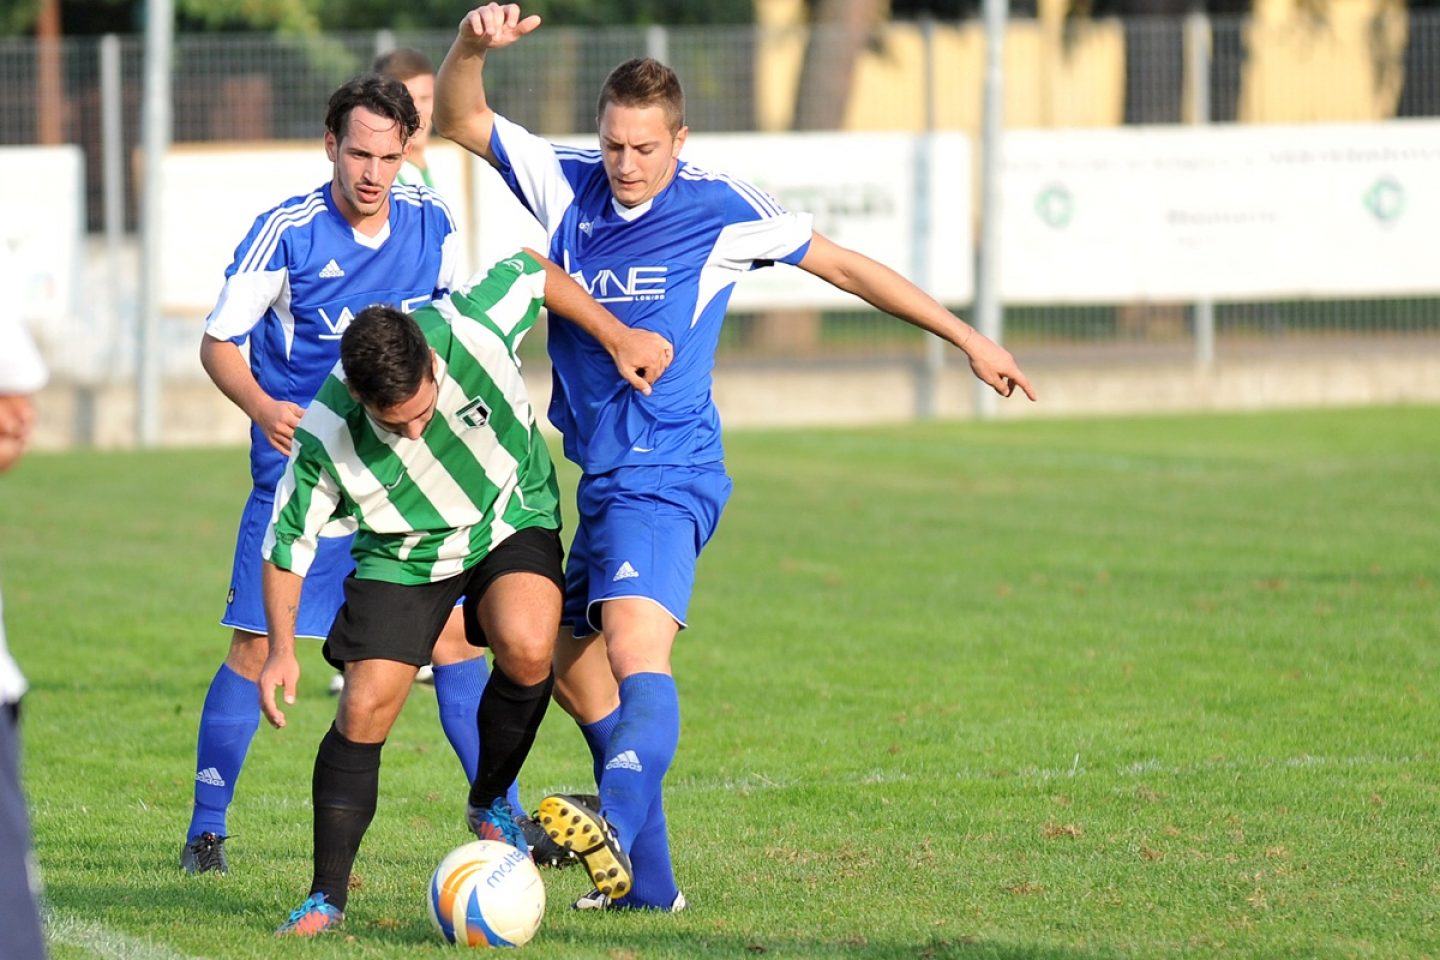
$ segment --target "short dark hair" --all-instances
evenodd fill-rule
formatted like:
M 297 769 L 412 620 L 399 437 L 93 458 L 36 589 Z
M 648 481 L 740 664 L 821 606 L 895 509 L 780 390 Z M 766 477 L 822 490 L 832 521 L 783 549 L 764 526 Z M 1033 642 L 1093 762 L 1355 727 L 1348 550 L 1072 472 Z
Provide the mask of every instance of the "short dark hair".
M 404 82 L 418 76 L 435 75 L 436 69 L 430 58 L 420 51 L 413 48 L 401 47 L 380 55 L 375 58 L 371 68 L 373 72 Z
M 409 92 L 400 80 L 374 73 L 368 73 L 352 78 L 336 90 L 330 97 L 325 121 L 326 129 L 339 140 L 343 140 L 348 130 L 348 124 L 351 113 L 356 107 L 363 107 L 398 124 L 402 131 L 402 142 L 408 142 L 419 128 L 420 118 Z
M 634 58 L 621 63 L 608 76 L 602 86 L 597 104 L 597 122 L 604 113 L 607 104 L 614 103 L 620 106 L 641 108 L 659 105 L 664 110 L 667 126 L 672 134 L 676 134 L 684 125 L 685 105 L 683 91 L 677 75 L 672 69 L 652 58 Z
M 410 315 L 389 305 L 373 305 L 362 310 L 347 327 L 341 338 L 340 359 L 349 388 L 360 402 L 369 407 L 384 410 L 411 399 L 433 372 L 430 346 L 417 323 Z

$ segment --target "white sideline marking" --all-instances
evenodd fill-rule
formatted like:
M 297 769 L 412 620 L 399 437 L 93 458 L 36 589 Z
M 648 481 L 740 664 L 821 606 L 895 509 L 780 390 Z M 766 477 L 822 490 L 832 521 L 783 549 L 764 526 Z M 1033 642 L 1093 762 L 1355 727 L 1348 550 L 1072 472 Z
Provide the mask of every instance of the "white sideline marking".
M 44 913 L 45 931 L 48 941 L 82 949 L 106 960 L 198 960 L 190 955 L 128 935 L 97 922 L 82 919 L 48 909 Z

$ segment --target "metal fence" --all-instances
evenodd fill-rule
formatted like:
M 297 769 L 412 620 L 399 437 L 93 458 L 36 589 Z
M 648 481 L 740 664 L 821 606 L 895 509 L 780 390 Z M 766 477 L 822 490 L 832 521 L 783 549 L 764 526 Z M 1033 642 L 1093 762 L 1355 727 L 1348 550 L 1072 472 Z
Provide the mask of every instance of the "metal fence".
M 526 126 L 545 134 L 571 133 L 591 127 L 595 93 L 608 69 L 624 57 L 649 54 L 670 62 L 686 81 L 688 121 L 696 131 L 751 131 L 771 124 L 757 76 L 758 60 L 777 43 L 801 41 L 754 27 L 576 30 L 548 27 L 487 65 L 489 99 Z M 1114 111 L 1122 124 L 1224 123 L 1264 120 L 1265 103 L 1290 103 L 1288 121 L 1353 119 L 1353 105 L 1282 69 L 1259 70 L 1267 32 L 1283 29 L 1244 17 L 1214 17 L 1197 24 L 1194 20 L 1152 17 L 1128 21 L 1108 20 L 1058 24 L 1053 58 L 1065 58 L 1102 34 L 1123 45 L 1124 80 Z M 319 139 L 326 98 L 340 81 L 367 67 L 375 55 L 397 45 L 416 47 L 440 62 L 454 36 L 449 32 L 337 34 L 301 39 L 262 35 L 188 35 L 177 38 L 174 53 L 173 139 L 176 143 Z M 103 105 L 109 85 L 118 96 L 121 142 L 108 144 L 123 165 L 120 231 L 129 238 L 137 227 L 136 192 L 143 56 L 140 37 L 69 39 L 45 47 L 32 40 L 0 40 L 0 145 L 32 144 L 54 136 L 84 148 L 88 228 L 97 236 L 106 226 Z M 1214 329 L 1220 351 L 1327 341 L 1340 337 L 1421 336 L 1427 350 L 1440 332 L 1440 299 L 1213 304 Z M 1031 346 L 1084 344 L 1183 350 L 1193 346 L 1199 309 L 1186 303 L 1009 308 L 1005 320 L 1006 339 Z M 1377 116 L 1440 116 L 1440 14 L 1416 11 L 1396 30 L 1379 4 L 1375 20 L 1365 28 L 1375 55 Z M 734 363 L 784 350 L 789 358 L 921 355 L 923 336 L 857 307 L 854 311 L 827 312 L 799 352 L 793 340 L 778 347 L 761 333 L 767 317 L 734 314 L 721 344 L 721 359 Z M 962 85 L 963 64 L 937 63 L 927 87 L 914 94 L 940 103 Z M 178 365 L 191 370 L 198 317 L 166 320 Z M 892 34 L 915 29 L 914 24 L 890 24 L 874 36 L 867 52 L 884 60 Z M 121 353 L 110 371 L 126 376 L 131 358 Z M 940 127 L 951 123 L 943 110 L 931 112 Z M 959 30 L 975 24 L 938 24 Z M 1010 70 L 1036 68 L 1022 61 Z

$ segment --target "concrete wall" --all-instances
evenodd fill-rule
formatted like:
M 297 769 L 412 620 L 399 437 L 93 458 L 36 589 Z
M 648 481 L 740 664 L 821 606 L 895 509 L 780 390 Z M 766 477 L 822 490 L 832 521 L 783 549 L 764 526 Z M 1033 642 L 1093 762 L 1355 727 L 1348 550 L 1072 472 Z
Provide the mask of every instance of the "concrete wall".
M 1399 337 L 1386 340 L 1352 340 L 1223 349 L 1213 370 L 1199 370 L 1182 347 L 1151 350 L 1091 346 L 1017 351 L 1040 396 L 1040 402 L 1001 401 L 999 417 L 1058 417 L 1392 404 L 1440 404 L 1440 339 Z M 809 366 L 754 364 L 722 366 L 716 374 L 715 396 L 727 428 L 897 423 L 914 419 L 918 392 L 917 370 L 913 364 L 816 364 Z M 121 449 L 134 444 L 134 389 L 128 382 L 95 389 L 57 380 L 38 397 L 39 421 L 36 449 L 57 449 L 88 445 Z M 171 381 L 164 386 L 161 443 L 165 445 L 220 445 L 248 443 L 248 421 L 208 381 L 191 379 Z M 974 416 L 975 381 L 965 365 L 949 365 L 936 385 L 939 416 L 959 420 Z M 529 384 L 537 409 L 544 410 L 549 400 L 549 376 L 537 372 Z

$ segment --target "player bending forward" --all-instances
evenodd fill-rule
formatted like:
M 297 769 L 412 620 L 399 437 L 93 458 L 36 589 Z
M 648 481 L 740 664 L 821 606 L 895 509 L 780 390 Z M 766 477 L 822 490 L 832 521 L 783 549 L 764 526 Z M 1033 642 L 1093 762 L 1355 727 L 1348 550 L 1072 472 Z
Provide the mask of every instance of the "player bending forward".
M 467 819 L 476 836 L 528 849 L 504 793 L 519 771 L 545 712 L 553 684 L 552 659 L 563 585 L 557 478 L 528 400 L 515 351 L 545 301 L 605 345 L 622 379 L 644 394 L 669 364 L 670 346 L 662 337 L 622 326 L 556 266 L 526 251 L 502 262 L 477 286 L 408 315 L 390 306 L 367 307 L 350 324 L 340 343 L 340 370 L 329 375 L 295 430 L 294 449 L 277 488 L 273 519 L 264 541 L 263 589 L 270 648 L 260 678 L 262 710 L 276 728 L 286 725 L 274 689 L 293 704 L 299 675 L 294 629 L 303 579 L 315 555 L 320 529 L 337 512 L 354 516 L 359 527 L 351 545 L 356 567 L 322 652 L 347 678 L 332 726 L 319 745 L 313 774 L 314 868 L 310 894 L 276 934 L 312 937 L 342 922 L 352 865 L 377 805 L 381 750 L 419 666 L 429 662 L 436 639 L 460 596 L 468 640 L 490 646 L 496 662 L 474 718 L 480 733 L 478 772 L 469 789 Z

